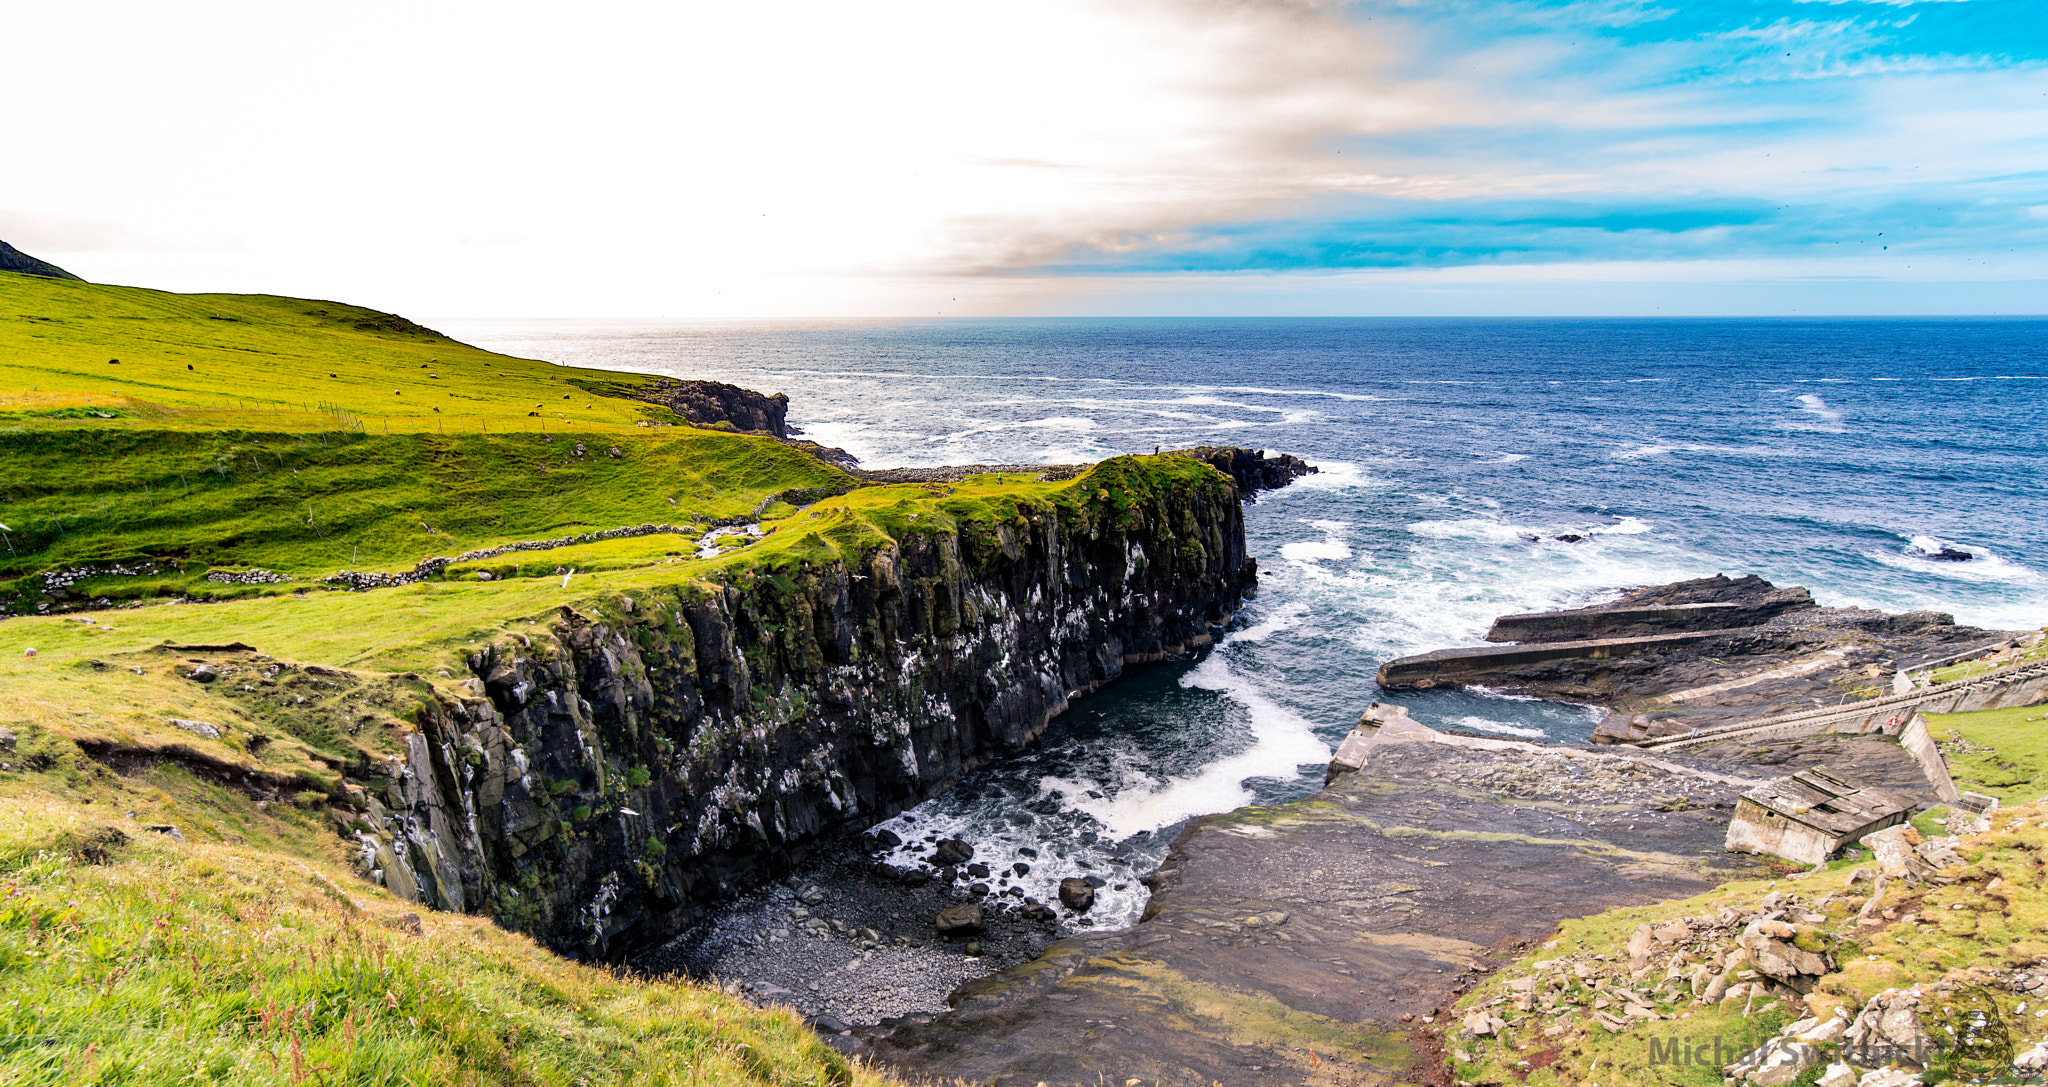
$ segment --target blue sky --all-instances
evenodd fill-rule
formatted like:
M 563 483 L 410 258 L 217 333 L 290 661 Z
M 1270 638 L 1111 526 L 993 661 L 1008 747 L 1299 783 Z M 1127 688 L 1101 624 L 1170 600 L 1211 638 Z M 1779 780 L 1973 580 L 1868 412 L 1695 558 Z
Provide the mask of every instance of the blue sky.
M 0 237 L 96 279 L 188 289 L 258 290 L 347 298 L 425 316 L 876 317 L 1024 313 L 2003 313 L 2048 311 L 2048 4 L 1995 0 L 1883 3 L 1418 3 L 1297 0 L 914 0 L 858 5 L 809 0 L 750 6 L 603 0 L 579 4 L 364 1 L 342 19 L 316 7 L 216 1 L 178 7 L 114 0 L 91 8 L 53 4 L 16 14 L 15 85 L 63 89 L 0 104 L 18 169 L 0 183 Z
M 1072 247 L 1038 266 L 1056 274 L 1296 272 L 1521 264 L 1802 258 L 1905 271 L 1914 258 L 2035 269 L 2048 229 L 2048 147 L 2040 120 L 2048 113 L 2048 5 L 1992 0 L 1934 3 L 1550 3 L 1354 4 L 1344 10 L 1352 26 L 1388 25 L 1408 49 L 1387 75 L 1410 86 L 1446 85 L 1493 100 L 1444 119 L 1383 132 L 1328 132 L 1322 146 L 1388 177 L 1386 196 L 1357 184 L 1234 217 Z M 1404 188 L 1394 176 L 1441 176 L 1441 187 Z M 1495 182 L 1462 193 L 1458 180 Z

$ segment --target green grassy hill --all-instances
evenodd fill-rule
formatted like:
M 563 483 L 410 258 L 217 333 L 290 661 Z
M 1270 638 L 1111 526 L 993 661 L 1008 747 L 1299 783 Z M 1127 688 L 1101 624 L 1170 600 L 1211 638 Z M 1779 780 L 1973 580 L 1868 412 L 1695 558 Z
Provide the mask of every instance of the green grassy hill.
M 639 524 L 704 525 L 746 516 L 783 491 L 846 491 L 851 477 L 775 440 L 676 426 L 671 412 L 630 398 L 638 377 L 506 357 L 457 343 L 391 315 L 338 304 L 262 296 L 193 296 L 0 273 L 0 526 L 0 607 L 26 613 L 90 601 L 178 597 L 206 599 L 281 590 L 208 582 L 208 572 L 256 567 L 297 578 L 296 591 L 340 570 L 397 571 L 428 557 Z M 110 563 L 150 570 L 150 576 L 103 578 L 52 588 L 38 575 Z M 688 551 L 686 540 L 665 536 L 666 552 Z
M 344 769 L 399 752 L 422 694 L 485 632 L 521 629 L 634 584 L 689 582 L 875 541 L 919 510 L 945 521 L 928 488 L 875 488 L 803 510 L 774 499 L 847 492 L 851 478 L 773 439 L 679 426 L 668 412 L 629 398 L 638 378 L 493 355 L 374 310 L 291 298 L 171 294 L 0 272 L 0 606 L 74 614 L 0 620 L 0 992 L 0 1084 L 160 1083 L 361 1084 L 870 1084 L 881 1078 L 847 1064 L 786 1010 L 757 1010 L 717 989 L 570 964 L 481 917 L 426 914 L 353 875 Z M 317 580 L 340 569 L 407 571 L 423 558 L 652 522 L 684 531 L 516 553 L 400 588 L 355 592 Z M 189 682 L 179 644 L 260 644 L 281 681 L 218 691 Z M 769 516 L 767 535 L 698 560 L 695 536 L 713 521 Z M 951 502 L 1010 501 L 1050 485 L 968 486 Z M 258 567 L 292 580 L 247 585 L 207 581 L 206 574 Z M 207 720 L 218 737 L 179 728 L 175 719 Z
M 462 660 L 480 644 L 546 633 L 565 607 L 603 615 L 630 594 L 719 592 L 719 586 L 841 560 L 910 535 L 971 531 L 1083 503 L 1123 517 L 1149 494 L 1215 472 L 1187 457 L 1118 458 L 1066 483 L 991 474 L 950 483 L 869 486 L 773 438 L 691 427 L 632 396 L 642 378 L 493 355 L 376 311 L 294 298 L 176 294 L 0 273 L 0 948 L 0 1085 L 93 1083 L 380 1084 L 873 1084 L 882 1078 L 846 1063 L 785 1010 L 763 1010 L 692 982 L 644 980 L 563 961 L 485 918 L 422 912 L 353 874 L 360 807 L 344 774 L 402 753 L 422 703 L 464 675 Z M 546 545 L 452 564 L 406 586 L 356 591 L 324 579 L 339 571 L 411 571 L 423 560 L 531 541 Z M 252 673 L 232 684 L 192 682 L 193 654 L 232 652 Z M 699 554 L 699 539 L 715 522 L 757 525 Z M 564 538 L 649 523 L 675 531 L 562 543 Z

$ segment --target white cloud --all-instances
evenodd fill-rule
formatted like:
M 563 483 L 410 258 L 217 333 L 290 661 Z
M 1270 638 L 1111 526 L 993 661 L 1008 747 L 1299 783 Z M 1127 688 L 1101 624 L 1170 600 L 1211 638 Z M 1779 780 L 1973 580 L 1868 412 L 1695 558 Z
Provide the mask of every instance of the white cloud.
M 1209 225 L 1358 193 L 1428 203 L 1468 198 L 1879 197 L 1905 186 L 2035 170 L 2048 130 L 2034 72 L 1934 71 L 1749 94 L 1734 73 L 1701 82 L 1666 77 L 1710 62 L 1699 43 L 1621 45 L 1573 30 L 1662 17 L 1638 4 L 1578 5 L 1565 12 L 1496 5 L 1544 33 L 1494 34 L 1485 17 L 1429 19 L 1429 9 L 1265 0 L 1189 0 L 715 4 L 364 3 L 342 10 L 276 3 L 34 5 L 12 13 L 11 85 L 44 90 L 0 104 L 15 167 L 0 192 L 0 235 L 89 277 L 188 289 L 262 290 L 337 297 L 424 314 L 834 315 L 1010 312 L 1072 299 L 1078 285 L 1010 276 L 1077 247 L 1131 251 Z M 1828 22 L 1770 24 L 1749 37 L 1789 42 L 1854 38 L 1831 9 Z

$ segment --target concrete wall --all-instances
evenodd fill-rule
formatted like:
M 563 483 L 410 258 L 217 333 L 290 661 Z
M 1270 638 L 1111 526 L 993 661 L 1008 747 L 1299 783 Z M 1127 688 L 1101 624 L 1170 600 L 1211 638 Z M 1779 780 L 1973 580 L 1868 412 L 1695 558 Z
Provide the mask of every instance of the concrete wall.
M 1954 804 L 1960 800 L 1960 793 L 1946 767 L 1945 760 L 1931 735 L 1924 717 L 1916 712 L 1900 734 L 1901 747 L 1913 755 L 1937 793 L 1944 800 Z

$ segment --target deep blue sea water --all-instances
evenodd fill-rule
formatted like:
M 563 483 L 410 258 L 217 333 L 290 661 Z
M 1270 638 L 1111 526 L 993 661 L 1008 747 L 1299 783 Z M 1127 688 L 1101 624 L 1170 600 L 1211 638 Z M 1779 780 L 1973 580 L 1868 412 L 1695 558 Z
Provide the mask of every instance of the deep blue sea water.
M 661 325 L 584 322 L 443 322 L 450 333 L 501 351 L 555 361 L 714 379 L 791 395 L 791 423 L 875 466 L 1074 461 L 1220 441 L 1303 455 L 1322 473 L 1258 501 L 1247 520 L 1264 587 L 1229 640 L 1199 661 L 1149 670 L 1076 706 L 1030 752 L 891 822 L 907 838 L 960 832 L 994 863 L 1040 849 L 1026 890 L 1043 898 L 1061 876 L 1093 872 L 1110 880 L 1096 925 L 1135 921 L 1144 893 L 1130 877 L 1156 864 L 1179 822 L 1198 814 L 1304 795 L 1318 786 L 1329 748 L 1376 697 L 1375 668 L 1391 656 L 1474 642 L 1497 614 L 1595 602 L 1621 588 L 1722 572 L 1808 586 L 1823 603 L 1951 611 L 1962 622 L 2011 629 L 2048 625 L 2048 320 L 1025 319 L 862 324 Z M 1586 708 L 1473 692 L 1396 694 L 1421 720 L 1507 735 L 1579 741 L 1594 720 Z M 1977 556 L 1961 564 L 1927 557 L 1946 546 Z

